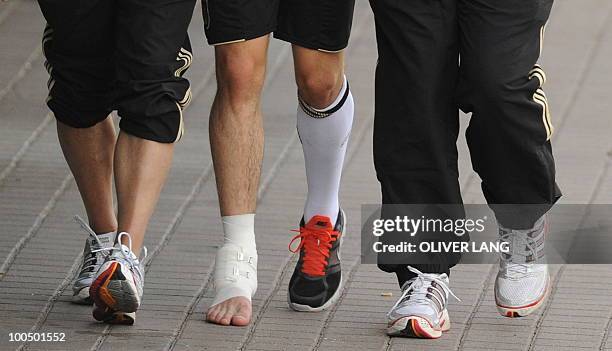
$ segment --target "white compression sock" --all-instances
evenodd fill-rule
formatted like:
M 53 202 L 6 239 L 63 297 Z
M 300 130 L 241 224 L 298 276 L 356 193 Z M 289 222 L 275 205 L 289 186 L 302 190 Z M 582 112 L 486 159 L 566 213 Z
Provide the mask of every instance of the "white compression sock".
M 308 193 L 304 211 L 304 217 L 305 223 L 315 215 L 329 216 L 332 223 L 336 222 L 339 209 L 339 190 L 343 164 L 354 116 L 354 102 L 345 76 L 340 93 L 334 102 L 326 108 L 320 110 L 310 107 L 301 98 L 297 114 L 297 128 L 303 148 L 308 188 Z
M 257 288 L 257 255 L 254 230 L 254 214 L 243 214 L 245 215 L 225 216 L 222 217 L 224 236 L 224 245 L 217 250 L 214 278 L 215 297 L 211 305 L 212 306 L 234 297 L 241 296 L 251 299 Z

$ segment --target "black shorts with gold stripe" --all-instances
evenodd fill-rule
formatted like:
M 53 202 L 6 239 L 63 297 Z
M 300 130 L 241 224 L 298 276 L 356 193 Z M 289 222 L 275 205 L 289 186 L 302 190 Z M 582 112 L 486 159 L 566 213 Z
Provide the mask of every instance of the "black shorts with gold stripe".
M 112 110 L 117 110 L 121 118 L 120 127 L 125 132 L 144 139 L 171 144 L 181 138 L 184 129 L 182 111 L 191 98 L 190 84 L 183 76 L 193 60 L 187 32 L 196 0 L 149 0 L 145 2 L 137 0 L 39 0 L 39 4 L 47 22 L 47 26 L 43 35 L 43 48 L 46 59 L 45 65 L 50 74 L 48 104 L 58 121 L 75 128 L 88 128 L 106 119 Z

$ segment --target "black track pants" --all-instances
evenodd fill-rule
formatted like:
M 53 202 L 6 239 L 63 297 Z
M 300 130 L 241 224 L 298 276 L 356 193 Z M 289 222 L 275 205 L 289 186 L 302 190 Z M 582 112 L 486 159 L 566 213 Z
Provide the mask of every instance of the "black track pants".
M 550 140 L 553 131 L 546 97 L 542 89 L 546 74 L 537 63 L 541 50 L 545 25 L 554 0 L 370 0 L 375 15 L 379 58 L 376 74 L 376 98 L 374 140 L 374 154 L 377 176 L 381 184 L 383 204 L 442 203 L 462 203 L 458 179 L 456 139 L 459 131 L 458 108 L 472 115 L 466 135 L 474 170 L 481 176 L 484 195 L 495 211 L 498 221 L 505 226 L 517 229 L 528 228 L 554 204 L 561 194 L 555 182 L 555 169 Z M 416 267 L 427 272 L 447 272 L 460 258 L 439 255 L 434 264 Z M 530 210 L 517 216 L 494 206 L 496 204 L 541 204 L 536 211 Z M 404 266 L 381 265 L 382 270 L 398 273 L 400 284 L 411 276 Z

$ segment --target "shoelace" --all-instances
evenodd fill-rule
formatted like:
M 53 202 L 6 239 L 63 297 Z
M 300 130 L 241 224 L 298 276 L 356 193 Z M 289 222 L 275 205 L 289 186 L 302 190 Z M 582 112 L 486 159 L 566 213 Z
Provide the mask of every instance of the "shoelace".
M 139 262 L 145 259 L 148 255 L 148 251 L 146 247 L 143 247 L 144 254 L 142 259 L 132 257 L 131 252 L 132 254 L 132 243 L 131 236 L 126 232 L 120 232 L 117 238 L 117 243 L 122 243 L 122 237 L 127 237 L 128 244 L 126 249 L 126 245 L 119 245 L 119 247 L 112 247 L 108 249 L 112 251 L 118 250 L 122 253 L 124 261 L 128 264 L 133 272 L 138 268 L 136 262 Z
M 431 274 L 426 274 L 411 266 L 407 266 L 408 270 L 418 275 L 413 279 L 412 283 L 404 290 L 401 296 L 391 309 L 391 312 L 407 298 L 418 304 L 429 304 L 428 296 L 438 301 L 440 306 L 445 306 L 445 301 L 440 301 L 439 297 L 428 290 L 429 288 L 437 290 L 441 296 L 445 296 L 450 295 L 458 301 L 461 301 L 451 290 L 445 281 Z M 432 285 L 431 282 L 436 282 L 436 285 Z
M 137 267 L 136 262 L 145 260 L 148 255 L 148 248 L 143 247 L 144 254 L 142 259 L 133 259 L 130 254 L 132 251 L 132 242 L 130 234 L 122 231 L 117 237 L 117 242 L 121 243 L 123 235 L 127 237 L 128 244 L 126 250 L 125 245 L 121 245 L 118 247 L 113 246 L 109 247 L 104 247 L 97 235 L 85 221 L 80 216 L 74 216 L 74 219 L 89 235 L 95 239 L 98 248 L 90 250 L 91 255 L 85 259 L 81 273 L 90 268 L 95 267 L 98 259 L 97 254 L 101 256 L 100 258 L 105 259 L 115 251 L 119 250 L 123 256 L 123 261 L 128 264 L 133 271 L 135 271 Z M 87 271 L 87 274 L 92 275 L 96 273 L 95 269 L 91 272 Z
M 499 238 L 500 242 L 511 242 L 512 251 L 509 253 L 500 253 L 500 257 L 506 268 L 505 275 L 510 279 L 522 279 L 529 275 L 531 266 L 539 262 L 538 249 L 538 245 L 535 239 L 529 235 L 540 230 L 545 230 L 546 223 L 544 223 L 544 227 L 533 230 L 521 231 L 523 230 L 502 230 L 502 233 Z M 518 256 L 522 257 L 522 260 L 517 262 L 516 257 Z M 525 251 L 518 249 L 525 247 Z
M 97 235 L 91 228 L 82 218 L 77 215 L 74 219 L 82 228 L 89 236 L 95 239 L 96 247 L 90 246 L 89 256 L 85 257 L 81 270 L 80 275 L 86 274 L 89 276 L 93 276 L 96 272 L 96 265 L 99 258 L 102 259 L 109 255 L 108 251 L 104 253 L 105 249 L 102 244 Z
M 132 252 L 132 243 L 131 236 L 126 232 L 122 232 L 118 234 L 117 239 L 116 239 L 118 243 L 122 243 L 122 237 L 127 237 L 128 244 L 127 246 L 122 244 L 118 246 L 104 247 L 96 250 L 92 250 L 92 252 L 107 251 L 105 255 L 109 256 L 113 254 L 113 252 L 117 251 L 121 252 L 123 257 L 123 261 L 128 264 L 133 271 L 138 271 L 140 274 L 140 270 L 136 269 L 140 262 L 144 260 L 148 255 L 148 251 L 146 247 L 143 247 L 144 254 L 141 259 L 137 257 L 133 258 L 131 254 Z M 137 266 L 136 262 L 139 262 Z
M 327 263 L 333 243 L 337 240 L 340 233 L 337 231 L 326 229 L 310 228 L 302 227 L 298 230 L 291 231 L 300 233 L 293 238 L 289 244 L 289 252 L 297 253 L 303 248 L 304 252 L 302 272 L 312 276 L 324 276 Z M 300 244 L 294 249 L 291 248 L 296 239 L 300 239 Z
M 522 279 L 528 275 L 530 266 L 534 262 L 527 260 L 529 256 L 536 257 L 537 253 L 535 241 L 527 235 L 522 233 L 521 234 L 515 233 L 508 233 L 500 236 L 500 241 L 512 241 L 512 252 L 508 254 L 502 253 L 500 255 L 505 264 L 507 277 L 513 279 Z M 523 246 L 527 248 L 527 252 L 520 252 L 515 248 L 518 246 Z M 516 262 L 516 256 L 524 257 L 524 262 Z

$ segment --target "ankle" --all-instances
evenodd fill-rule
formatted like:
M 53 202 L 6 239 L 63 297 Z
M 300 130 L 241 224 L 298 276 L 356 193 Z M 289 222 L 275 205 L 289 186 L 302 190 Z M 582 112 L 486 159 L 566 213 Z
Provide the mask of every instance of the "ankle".
M 255 213 L 246 214 L 227 216 L 221 217 L 222 221 L 224 236 L 224 243 L 230 243 L 239 246 L 243 248 L 256 250 L 255 232 L 254 223 Z

